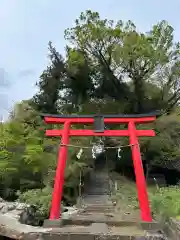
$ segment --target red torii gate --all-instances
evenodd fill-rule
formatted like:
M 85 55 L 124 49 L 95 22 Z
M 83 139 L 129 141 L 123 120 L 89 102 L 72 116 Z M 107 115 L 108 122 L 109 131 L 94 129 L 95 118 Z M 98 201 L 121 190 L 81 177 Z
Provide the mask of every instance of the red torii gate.
M 62 137 L 58 156 L 58 160 L 54 185 L 54 189 L 52 197 L 52 203 L 50 213 L 50 220 L 55 220 L 60 219 L 61 215 L 61 201 L 63 192 L 64 176 L 64 172 L 66 165 L 67 156 L 69 140 L 69 136 L 129 136 L 131 148 L 137 187 L 138 197 L 141 213 L 141 217 L 142 221 L 151 222 L 152 220 L 148 197 L 146 186 L 146 182 L 143 169 L 140 151 L 138 141 L 138 137 L 147 136 L 155 136 L 154 130 L 136 130 L 136 124 L 142 124 L 154 122 L 158 113 L 153 114 L 148 114 L 126 115 L 66 115 L 68 116 L 60 115 L 56 115 L 42 114 L 44 121 L 48 124 L 64 124 L 64 128 L 61 130 L 54 129 L 52 130 L 46 130 L 46 136 Z M 128 124 L 128 130 L 104 130 L 104 124 Z M 71 124 L 95 124 L 95 130 L 71 130 Z

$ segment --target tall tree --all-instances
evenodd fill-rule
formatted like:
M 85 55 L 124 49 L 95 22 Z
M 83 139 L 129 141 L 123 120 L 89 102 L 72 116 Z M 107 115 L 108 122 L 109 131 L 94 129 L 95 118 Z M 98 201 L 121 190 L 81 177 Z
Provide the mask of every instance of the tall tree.
M 113 22 L 106 19 L 101 21 L 99 14 L 88 10 L 86 13 L 81 13 L 80 18 L 76 20 L 76 26 L 73 28 L 65 30 L 65 38 L 75 45 L 75 47 L 80 49 L 84 54 L 88 56 L 91 61 L 91 65 L 96 71 L 96 75 L 94 79 L 97 94 L 101 97 L 108 95 L 116 99 L 122 99 L 126 98 L 128 93 L 128 89 L 126 84 L 122 82 L 121 75 L 116 74 L 116 66 L 114 65 L 112 56 L 114 45 L 116 42 L 116 38 L 114 34 Z
M 58 104 L 60 97 L 60 91 L 63 87 L 65 78 L 66 78 L 66 70 L 64 61 L 62 57 L 56 50 L 52 45 L 50 41 L 49 44 L 49 50 L 50 52 L 49 57 L 51 61 L 49 66 L 48 66 L 46 70 L 44 70 L 40 77 L 40 79 L 37 85 L 39 89 L 39 91 L 34 97 L 34 102 L 39 112 L 40 111 L 50 113 L 57 113 L 58 111 Z
M 79 111 L 83 103 L 87 101 L 93 94 L 94 89 L 93 80 L 93 70 L 89 64 L 88 60 L 81 50 L 69 48 L 67 50 L 67 63 L 66 61 L 67 69 L 67 77 L 65 85 L 66 85 L 68 94 L 66 94 L 67 99 L 69 99 L 71 103 L 74 110 Z
M 155 83 L 157 87 L 161 89 L 161 99 L 159 99 L 159 104 L 154 108 L 167 108 L 167 102 L 170 109 L 179 101 L 179 85 L 177 84 L 179 77 L 179 64 L 180 44 L 173 42 L 173 28 L 164 21 L 154 25 L 152 30 L 148 33 L 141 33 L 137 31 L 136 27 L 131 21 L 125 22 L 119 21 L 115 23 L 111 20 L 101 19 L 98 13 L 89 10 L 80 15 L 79 19 L 76 20 L 76 26 L 65 31 L 65 37 L 77 48 L 78 48 L 91 59 L 91 64 L 95 66 L 96 70 L 96 84 L 100 93 L 106 94 L 118 100 L 127 99 L 133 104 L 133 112 L 142 112 L 147 111 L 146 106 L 148 101 L 151 101 L 151 97 L 145 93 L 145 86 L 147 82 Z M 132 87 L 130 91 L 127 85 L 127 81 L 132 82 Z M 161 102 L 165 100 L 166 107 Z M 163 83 L 160 87 L 159 80 Z M 162 97 L 162 96 L 166 92 L 166 97 Z M 163 75 L 161 74 L 166 75 L 165 80 Z M 174 84 L 176 88 L 174 91 Z

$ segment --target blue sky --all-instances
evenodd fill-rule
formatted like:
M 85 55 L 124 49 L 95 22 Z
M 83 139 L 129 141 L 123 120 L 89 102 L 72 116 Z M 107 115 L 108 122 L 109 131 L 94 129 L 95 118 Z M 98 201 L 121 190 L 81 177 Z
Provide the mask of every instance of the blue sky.
M 0 116 L 6 118 L 8 112 L 15 102 L 29 98 L 36 92 L 35 84 L 40 74 L 47 64 L 47 44 L 50 39 L 61 53 L 64 51 L 64 47 L 66 43 L 64 39 L 64 30 L 69 27 L 72 27 L 75 19 L 79 16 L 80 12 L 89 9 L 97 11 L 104 17 L 115 20 L 133 20 L 141 31 L 148 31 L 152 25 L 161 20 L 166 20 L 175 28 L 175 40 L 180 41 L 180 17 L 179 13 L 180 5 L 180 0 L 148 0 L 128 0 L 124 1 L 120 0 L 92 0 L 88 1 L 78 0 L 75 1 L 71 0 L 8 0 L 0 0 Z

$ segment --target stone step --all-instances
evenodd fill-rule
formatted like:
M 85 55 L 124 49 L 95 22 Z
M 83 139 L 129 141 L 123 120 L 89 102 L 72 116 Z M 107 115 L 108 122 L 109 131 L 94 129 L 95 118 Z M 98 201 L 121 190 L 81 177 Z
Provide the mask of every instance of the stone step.
M 100 239 L 115 240 L 113 239 L 126 240 L 167 240 L 165 234 L 160 230 L 159 225 L 156 225 L 156 223 L 127 222 L 121 221 L 107 221 L 107 218 L 101 219 L 97 218 L 92 214 L 92 218 L 87 216 L 86 217 L 82 216 L 76 216 L 70 219 L 65 220 L 63 226 L 57 231 L 64 234 L 61 239 L 66 239 L 66 233 L 69 234 L 68 239 L 88 239 L 89 240 Z M 74 233 L 76 234 L 76 238 L 75 237 Z
M 103 207 L 105 208 L 93 207 L 85 207 L 84 210 L 89 213 L 105 213 L 103 214 L 109 213 L 113 213 L 115 211 L 114 208 L 109 208 Z
M 105 180 L 107 179 L 93 179 L 91 182 L 92 184 L 97 183 L 95 184 L 102 183 L 100 184 L 104 183 L 109 184 L 110 180 L 109 182 L 109 179 Z
M 102 223 L 95 223 L 89 226 L 69 226 L 60 228 L 56 228 L 56 230 L 47 232 L 48 233 L 41 233 L 41 239 L 51 239 L 66 240 L 64 239 L 73 240 L 85 240 L 83 239 L 90 240 L 98 239 L 109 240 L 116 240 L 114 239 L 123 240 L 165 240 L 167 239 L 165 235 L 163 233 L 159 232 L 153 233 L 145 231 L 144 232 L 141 228 L 135 227 L 107 227 L 106 224 Z M 37 234 L 36 238 L 32 238 L 32 234 L 28 233 L 30 234 L 25 234 L 26 239 L 37 239 L 38 234 Z
M 110 185 L 108 184 L 104 184 L 99 183 L 91 185 L 90 186 L 89 184 L 88 189 L 97 188 L 103 188 L 101 189 L 106 188 L 110 188 Z
M 110 177 L 107 175 L 100 175 L 96 174 L 98 175 L 93 175 L 92 174 L 91 179 L 95 180 L 96 179 L 102 179 L 103 180 L 108 179 L 109 181 Z
M 63 221 L 57 220 L 54 221 L 52 220 L 45 221 L 44 228 L 40 227 L 36 227 L 28 225 L 22 224 L 15 219 L 5 216 L 1 213 L 0 220 L 0 226 L 2 226 L 0 229 L 0 239 L 25 239 L 30 240 L 41 239 L 48 240 L 52 239 L 65 240 L 65 239 L 72 240 L 95 240 L 93 239 L 112 240 L 118 239 L 121 240 L 165 240 L 166 238 L 162 232 L 158 231 L 158 227 L 152 231 L 148 226 L 144 228 L 142 224 L 137 223 L 119 222 L 115 224 L 115 222 L 107 223 L 106 219 L 98 221 L 93 216 L 93 221 L 89 221 L 90 218 L 84 219 L 67 219 Z
M 99 186 L 104 187 L 108 187 L 111 185 L 108 183 L 101 183 L 97 182 L 99 183 L 93 183 L 88 186 L 88 188 L 90 188 L 95 187 L 93 188 L 97 187 L 101 187 Z
M 105 204 L 107 203 L 104 203 L 96 202 L 96 204 L 93 203 L 93 204 L 89 202 L 85 202 L 84 200 L 84 206 L 91 207 L 96 207 L 94 208 L 98 207 L 100 208 L 104 207 L 108 207 L 106 208 L 111 207 L 113 207 L 113 204 L 109 203 Z
M 84 206 L 91 207 L 96 207 L 94 208 L 99 207 L 99 208 L 104 207 L 108 207 L 106 208 L 110 207 L 114 207 L 112 203 L 106 203 L 96 202 L 96 204 L 93 203 L 93 204 L 89 202 L 83 202 L 85 203 Z
M 98 198 L 97 195 L 87 195 L 89 196 L 85 196 L 82 198 L 82 202 L 86 204 L 95 205 L 99 204 L 100 205 L 104 204 L 105 205 L 110 205 L 108 204 L 112 205 L 112 203 L 109 199 L 107 195 L 98 195 Z
M 93 190 L 89 192 L 88 193 L 88 194 L 90 197 L 94 195 L 106 195 L 104 194 L 109 195 L 110 195 L 110 191 L 106 190 L 108 191 L 103 190 L 105 191 L 99 190 Z
M 99 202 L 98 204 L 98 202 L 95 204 L 91 204 L 86 202 L 83 204 L 83 208 L 86 213 L 107 213 L 114 212 L 115 210 L 114 206 L 110 203 L 103 204 Z
M 92 187 L 94 184 L 97 185 L 109 185 L 109 181 L 100 181 L 99 180 L 91 182 Z

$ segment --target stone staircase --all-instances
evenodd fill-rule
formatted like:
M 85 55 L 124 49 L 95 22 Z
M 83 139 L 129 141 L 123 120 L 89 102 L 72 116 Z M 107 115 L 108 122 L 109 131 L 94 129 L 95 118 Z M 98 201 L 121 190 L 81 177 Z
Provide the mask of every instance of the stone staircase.
M 107 171 L 101 171 L 97 170 L 99 171 L 95 171 L 91 174 L 89 183 L 88 183 L 84 193 L 82 197 L 82 206 L 86 211 L 87 212 L 101 212 L 103 213 L 112 212 L 114 211 L 114 207 L 112 201 L 110 200 L 111 188 L 110 183 L 110 179 L 109 175 Z
M 89 237 L 96 235 L 100 236 L 104 239 L 129 239 L 144 240 L 148 239 L 161 240 L 167 239 L 164 234 L 159 225 L 154 222 L 152 223 L 145 223 L 133 221 L 123 221 L 119 219 L 118 213 L 115 212 L 115 208 L 113 203 L 110 198 L 111 194 L 111 180 L 108 172 L 102 169 L 103 170 L 97 170 L 93 172 L 90 177 L 90 181 L 86 184 L 84 193 L 81 200 L 81 209 L 78 214 L 67 220 L 67 224 L 71 225 L 76 224 L 79 226 L 83 226 L 84 231 L 88 231 L 90 234 L 88 239 L 92 239 Z M 87 230 L 84 229 L 87 228 Z
M 107 171 L 94 171 L 91 176 L 90 181 L 82 197 L 82 205 L 79 212 L 64 219 L 58 220 L 49 220 L 44 224 L 44 228 L 31 226 L 22 224 L 18 221 L 7 216 L 1 215 L 0 218 L 0 239 L 3 239 L 46 240 L 56 239 L 61 240 L 69 239 L 67 240 L 93 240 L 97 239 L 110 240 L 167 240 L 169 239 L 174 240 L 180 240 L 179 228 L 177 224 L 173 222 L 170 222 L 170 229 L 167 225 L 167 233 L 171 238 L 167 238 L 161 229 L 162 225 L 155 222 L 148 223 L 129 220 L 130 221 L 120 220 L 119 213 L 114 212 L 114 207 L 112 202 L 110 199 L 111 187 L 109 175 Z
M 87 185 L 88 185 L 85 189 L 85 195 L 109 195 L 111 190 L 110 187 L 110 178 L 108 172 L 109 171 L 103 171 L 97 170 L 93 172 L 91 172 L 89 183 L 88 181 Z
M 110 197 L 111 193 L 111 181 L 108 172 L 103 169 L 99 169 L 91 173 L 90 179 L 85 185 L 85 190 L 81 199 L 81 206 L 79 206 L 79 210 L 75 214 L 70 216 L 67 218 L 63 218 L 60 222 L 56 221 L 53 223 L 55 228 L 50 231 L 48 237 L 44 238 L 42 237 L 41 239 L 59 239 L 79 240 L 83 239 L 90 240 L 100 239 L 107 240 L 113 240 L 117 239 L 122 240 L 163 240 L 167 239 L 164 233 L 161 229 L 161 225 L 155 222 L 148 223 L 130 219 L 126 220 L 122 219 L 119 212 L 116 212 Z M 51 221 L 49 226 L 45 226 L 52 228 L 52 222 Z

